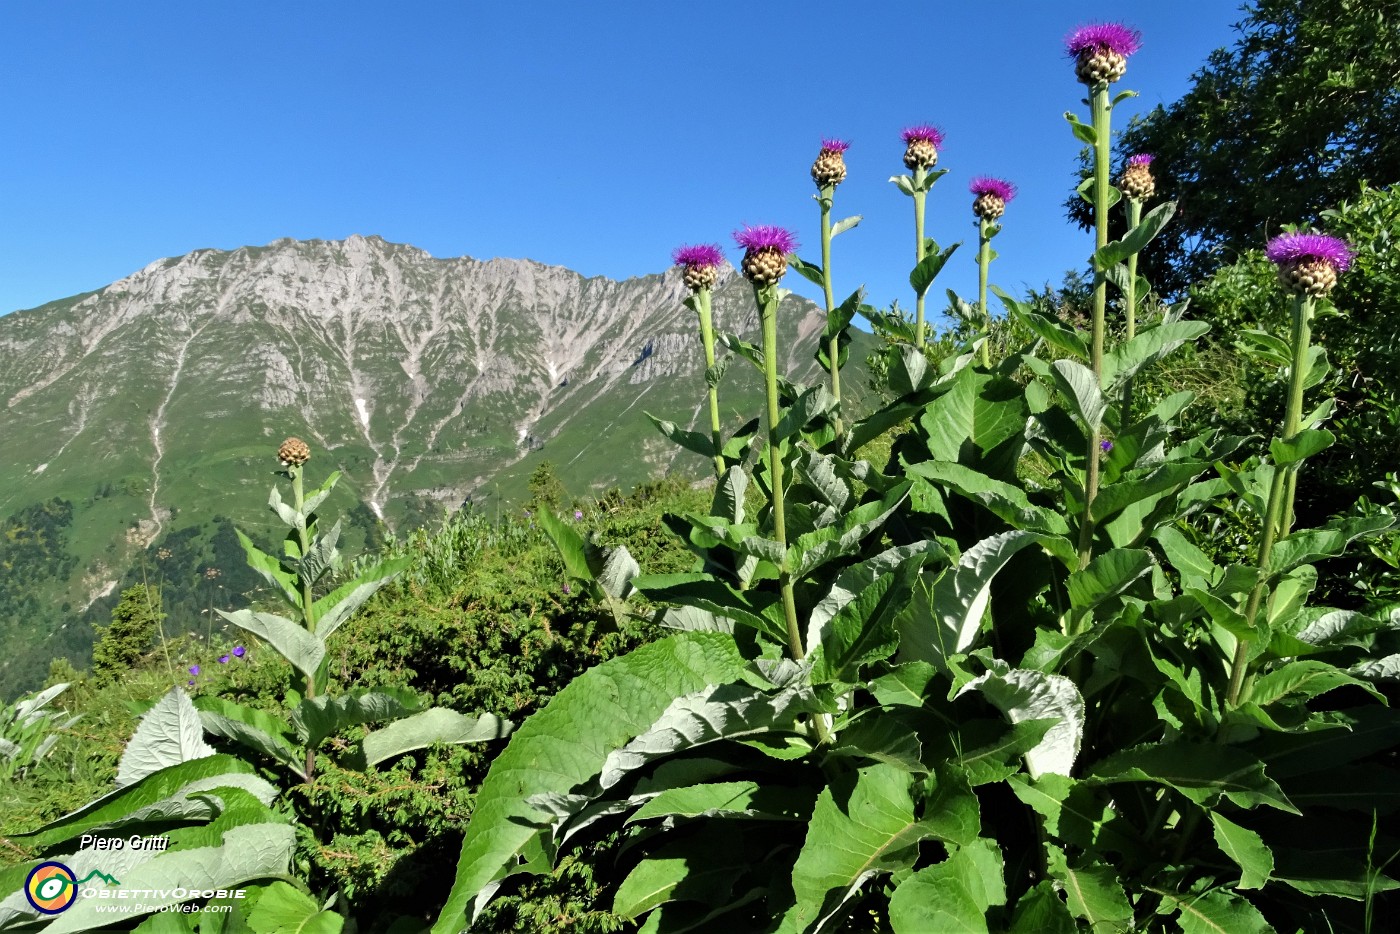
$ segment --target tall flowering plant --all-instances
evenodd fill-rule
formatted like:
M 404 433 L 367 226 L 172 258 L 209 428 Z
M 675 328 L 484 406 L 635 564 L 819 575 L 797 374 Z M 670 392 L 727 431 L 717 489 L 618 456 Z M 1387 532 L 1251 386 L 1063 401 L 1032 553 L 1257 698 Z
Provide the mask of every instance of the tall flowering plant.
M 989 344 L 991 319 L 987 299 L 989 266 L 995 254 L 991 247 L 991 240 L 1002 229 L 998 222 L 1016 193 L 1016 187 L 1003 179 L 981 176 L 970 181 L 969 190 L 974 196 L 972 210 L 978 221 L 979 246 L 978 259 L 979 280 L 978 309 L 983 335 L 982 352 L 982 364 L 987 367 L 991 365 Z

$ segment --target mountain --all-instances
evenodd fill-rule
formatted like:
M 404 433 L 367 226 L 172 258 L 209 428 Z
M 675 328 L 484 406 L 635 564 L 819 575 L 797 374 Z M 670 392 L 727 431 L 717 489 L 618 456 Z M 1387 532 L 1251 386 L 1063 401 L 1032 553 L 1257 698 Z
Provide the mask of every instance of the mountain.
M 84 655 L 118 588 L 143 579 L 163 582 L 173 629 L 200 628 L 199 609 L 230 605 L 251 588 L 232 530 L 235 525 L 259 540 L 273 528 L 264 516 L 276 445 L 287 435 L 301 435 L 313 448 L 308 481 L 343 471 L 332 512 L 350 515 L 353 544 L 371 542 L 383 529 L 403 531 L 466 503 L 497 509 L 522 497 L 530 471 L 550 461 L 574 496 L 632 484 L 671 470 L 703 477 L 707 463 L 663 439 L 643 412 L 696 428 L 705 417 L 703 367 L 692 313 L 680 304 L 687 293 L 677 270 L 618 282 L 524 260 L 437 259 L 414 247 L 354 235 L 343 241 L 281 241 L 229 251 L 201 250 L 155 263 L 103 289 L 0 318 L 0 434 L 0 561 L 0 695 L 35 680 L 52 654 Z M 790 296 L 782 306 L 782 367 L 795 380 L 820 378 L 812 355 L 824 318 L 813 304 Z M 748 283 L 726 266 L 714 294 L 717 326 L 756 339 L 757 320 Z M 721 394 L 730 430 L 759 412 L 759 375 L 743 362 L 727 370 Z

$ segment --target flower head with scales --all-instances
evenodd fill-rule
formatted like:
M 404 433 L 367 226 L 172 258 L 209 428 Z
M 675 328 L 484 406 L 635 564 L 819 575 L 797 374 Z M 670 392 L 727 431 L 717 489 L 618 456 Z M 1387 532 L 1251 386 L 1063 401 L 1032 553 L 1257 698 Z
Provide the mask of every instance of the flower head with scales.
M 905 128 L 900 135 L 906 145 L 906 151 L 903 158 L 905 166 L 911 170 L 922 168 L 927 169 L 937 164 L 938 152 L 943 143 L 943 133 L 939 128 L 928 124 L 920 124 Z
M 847 141 L 831 138 L 823 138 L 818 156 L 811 167 L 811 176 L 818 189 L 838 186 L 846 177 L 847 171 L 844 161 L 844 154 L 850 145 Z
M 685 284 L 693 292 L 713 288 L 717 280 L 718 268 L 724 263 L 724 256 L 719 246 L 714 244 L 682 245 L 672 253 L 672 261 L 677 265 L 683 267 Z
M 746 251 L 741 266 L 744 275 L 753 284 L 761 287 L 777 283 L 786 272 L 788 255 L 795 252 L 798 246 L 795 236 L 785 228 L 769 225 L 744 226 L 733 233 L 736 243 Z
M 1351 265 L 1354 255 L 1351 247 L 1342 239 L 1324 234 L 1294 232 L 1279 235 L 1268 242 L 1265 252 L 1266 258 L 1277 265 L 1280 282 L 1286 290 L 1297 295 L 1320 296 L 1328 294 L 1336 284 L 1339 273 L 1346 271 Z
M 1124 195 L 1131 200 L 1143 202 L 1152 198 L 1155 193 L 1155 179 L 1151 171 L 1151 164 L 1155 157 L 1150 154 L 1133 154 L 1126 160 L 1125 167 L 1118 180 L 1118 186 Z
M 1006 205 L 1016 196 L 1016 186 L 1005 180 L 992 177 L 980 176 L 972 179 L 969 185 L 969 190 L 974 195 L 973 212 L 978 218 L 990 221 L 998 219 L 1004 213 Z
M 1093 23 L 1078 27 L 1066 37 L 1065 44 L 1068 55 L 1075 60 L 1076 75 L 1081 82 L 1089 86 L 1115 82 L 1121 78 L 1126 70 L 1127 58 L 1141 49 L 1141 33 L 1121 23 Z

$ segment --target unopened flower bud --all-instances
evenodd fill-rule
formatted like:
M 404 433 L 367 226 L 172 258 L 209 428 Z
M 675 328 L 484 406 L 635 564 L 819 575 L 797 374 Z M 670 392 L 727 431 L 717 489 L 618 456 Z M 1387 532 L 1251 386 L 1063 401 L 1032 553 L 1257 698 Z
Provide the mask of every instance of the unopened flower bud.
M 1155 193 L 1155 182 L 1150 166 L 1154 156 L 1147 154 L 1139 154 L 1130 156 L 1119 179 L 1118 186 L 1124 196 L 1132 200 L 1143 202 L 1152 198 Z
M 309 460 L 311 452 L 309 446 L 299 438 L 291 437 L 283 442 L 278 449 L 277 454 L 279 461 L 285 466 L 289 467 L 302 465 Z
M 811 176 L 818 189 L 839 185 L 846 178 L 847 170 L 844 161 L 844 152 L 850 147 L 848 142 L 836 139 L 823 139 L 819 154 L 811 169 Z

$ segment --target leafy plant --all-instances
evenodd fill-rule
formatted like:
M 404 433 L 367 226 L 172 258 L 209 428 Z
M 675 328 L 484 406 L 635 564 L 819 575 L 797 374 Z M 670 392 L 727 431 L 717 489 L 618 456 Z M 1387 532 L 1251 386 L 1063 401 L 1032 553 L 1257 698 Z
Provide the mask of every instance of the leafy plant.
M 61 710 L 48 708 L 49 704 L 69 687 L 69 683 L 59 683 L 40 692 L 20 699 L 0 709 L 0 778 L 11 781 L 24 773 L 50 753 L 64 731 L 69 729 L 81 718 L 81 714 L 68 716 Z

